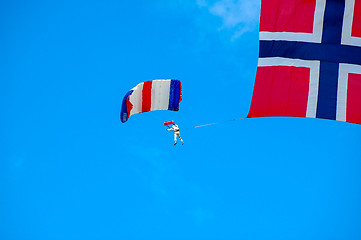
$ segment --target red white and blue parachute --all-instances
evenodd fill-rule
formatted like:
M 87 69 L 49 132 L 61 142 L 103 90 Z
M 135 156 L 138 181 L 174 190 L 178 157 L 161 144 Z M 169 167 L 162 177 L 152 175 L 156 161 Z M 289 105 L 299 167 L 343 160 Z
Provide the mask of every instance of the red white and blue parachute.
M 178 111 L 180 103 L 182 99 L 182 91 L 181 82 L 178 80 L 166 79 L 168 80 L 156 80 L 143 82 L 139 84 L 131 90 L 124 96 L 121 110 L 120 119 L 123 123 L 127 121 L 130 116 L 135 114 L 149 111 L 160 110 L 167 110 Z

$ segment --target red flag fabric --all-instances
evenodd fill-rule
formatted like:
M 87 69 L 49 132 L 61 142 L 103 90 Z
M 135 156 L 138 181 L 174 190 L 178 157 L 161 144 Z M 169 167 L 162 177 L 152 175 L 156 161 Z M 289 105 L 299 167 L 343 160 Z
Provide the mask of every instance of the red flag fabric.
M 170 125 L 173 124 L 173 121 L 168 121 L 164 122 L 165 127 L 166 125 Z

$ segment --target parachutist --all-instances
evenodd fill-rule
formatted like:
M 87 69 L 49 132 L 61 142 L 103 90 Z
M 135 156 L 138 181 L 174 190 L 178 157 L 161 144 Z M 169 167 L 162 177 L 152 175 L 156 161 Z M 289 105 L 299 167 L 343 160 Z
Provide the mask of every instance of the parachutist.
M 180 135 L 180 133 L 178 125 L 177 126 L 174 122 L 172 126 L 173 127 L 166 129 L 169 131 L 174 131 L 174 145 L 178 144 L 177 143 L 177 138 L 178 136 L 181 141 L 183 146 L 184 143 Z

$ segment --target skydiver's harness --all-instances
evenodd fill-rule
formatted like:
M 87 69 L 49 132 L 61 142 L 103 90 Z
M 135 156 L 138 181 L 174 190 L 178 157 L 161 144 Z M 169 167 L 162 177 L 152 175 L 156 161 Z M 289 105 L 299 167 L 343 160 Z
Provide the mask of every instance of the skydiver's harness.
M 169 128 L 168 126 L 168 130 L 173 130 L 175 134 L 176 133 L 179 132 L 179 127 L 173 127 Z

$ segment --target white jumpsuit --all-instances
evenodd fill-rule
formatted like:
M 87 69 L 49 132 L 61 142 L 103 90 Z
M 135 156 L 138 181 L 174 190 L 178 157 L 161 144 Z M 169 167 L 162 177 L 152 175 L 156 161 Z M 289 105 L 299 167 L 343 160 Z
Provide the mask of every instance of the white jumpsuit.
M 166 129 L 169 131 L 174 131 L 174 143 L 175 141 L 174 146 L 177 142 L 177 136 L 178 136 L 182 143 L 183 145 L 184 143 L 180 135 L 180 133 L 178 125 L 174 124 L 173 124 L 172 128 Z

